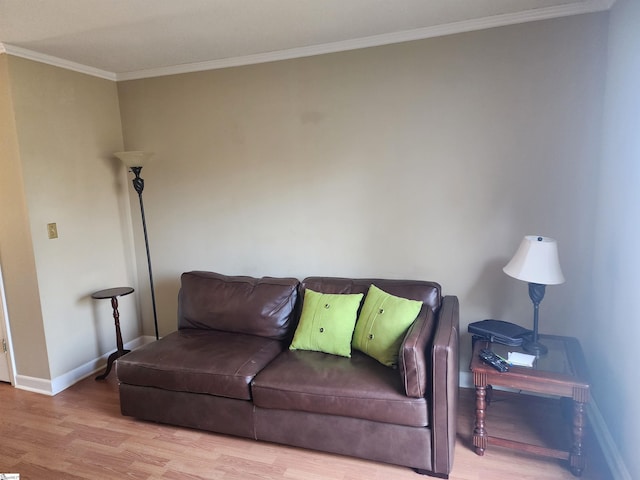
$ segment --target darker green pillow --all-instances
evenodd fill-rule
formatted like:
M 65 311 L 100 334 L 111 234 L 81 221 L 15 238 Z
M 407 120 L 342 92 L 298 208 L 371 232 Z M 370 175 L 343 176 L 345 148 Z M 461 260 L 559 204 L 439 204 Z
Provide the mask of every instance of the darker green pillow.
M 299 323 L 289 350 L 312 350 L 347 357 L 351 357 L 351 342 L 358 310 L 364 294 L 322 294 L 306 288 L 304 298 L 303 307 Z
M 389 367 L 397 367 L 399 350 L 405 334 L 417 317 L 422 307 L 422 302 L 398 297 L 387 293 L 373 285 L 371 285 L 366 296 L 364 304 L 356 324 L 353 339 L 353 347 L 363 352 Z

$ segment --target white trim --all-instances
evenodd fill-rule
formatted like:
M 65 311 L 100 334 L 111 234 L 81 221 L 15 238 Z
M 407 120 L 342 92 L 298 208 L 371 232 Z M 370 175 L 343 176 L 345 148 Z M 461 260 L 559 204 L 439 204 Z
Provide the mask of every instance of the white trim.
M 96 68 L 53 56 L 37 52 L 8 44 L 0 44 L 0 53 L 6 53 L 15 56 L 54 66 L 101 78 L 108 80 L 115 81 L 117 77 L 115 73 Z
M 5 52 L 14 55 L 110 80 L 121 81 L 195 72 L 270 62 L 386 45 L 430 38 L 522 23 L 607 10 L 611 8 L 616 0 L 582 0 L 568 4 L 457 22 L 446 24 L 329 43 L 229 58 L 171 66 L 115 73 L 84 65 L 15 46 L 0 43 L 0 53 Z
M 118 81 L 147 78 L 248 65 L 326 54 L 399 43 L 491 28 L 547 19 L 595 12 L 609 9 L 615 0 L 586 0 L 563 5 L 463 21 L 409 30 L 311 46 L 230 58 L 165 67 L 118 73 L 116 75 Z
M 52 396 L 51 381 L 47 379 L 44 379 L 17 374 L 15 377 L 15 388 L 28 391 Z
M 15 385 L 15 377 L 16 367 L 12 340 L 11 327 L 9 320 L 8 311 L 6 300 L 2 270 L 1 265 L 0 266 L 0 315 L 4 320 L 4 329 L 7 352 L 7 358 L 9 366 L 9 377 L 11 385 Z
M 601 449 L 613 478 L 621 480 L 632 480 L 631 476 L 616 444 L 594 399 L 592 397 L 587 405 L 587 415 L 595 437 Z M 465 371 L 460 373 L 459 387 L 464 388 L 474 388 L 473 379 L 471 372 Z
M 632 480 L 631 476 L 601 413 L 595 401 L 592 398 L 587 406 L 587 415 L 592 428 L 600 446 L 613 478 L 620 480 Z
M 471 372 L 465 371 L 459 373 L 459 387 L 462 388 L 474 389 L 475 387 L 473 382 L 473 378 Z
M 87 377 L 92 375 L 105 368 L 110 351 L 99 358 L 84 364 L 66 373 L 55 378 L 51 382 L 51 388 L 53 396 Z M 125 344 L 124 349 L 133 350 L 156 339 L 154 337 L 146 336 L 141 336 Z
M 104 369 L 106 364 L 106 361 L 111 351 L 70 371 L 51 380 L 21 375 L 16 375 L 15 380 L 15 387 L 21 389 L 51 396 L 55 395 L 84 379 Z M 155 337 L 151 336 L 141 336 L 123 345 L 125 349 L 133 350 L 148 343 L 155 341 Z

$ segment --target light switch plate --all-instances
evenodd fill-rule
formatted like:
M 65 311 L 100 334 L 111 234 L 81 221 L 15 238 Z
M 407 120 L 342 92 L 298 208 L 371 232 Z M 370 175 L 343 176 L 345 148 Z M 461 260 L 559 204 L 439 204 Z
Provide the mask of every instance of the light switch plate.
M 48 223 L 47 226 L 48 238 L 50 239 L 54 239 L 58 238 L 57 225 L 56 223 Z

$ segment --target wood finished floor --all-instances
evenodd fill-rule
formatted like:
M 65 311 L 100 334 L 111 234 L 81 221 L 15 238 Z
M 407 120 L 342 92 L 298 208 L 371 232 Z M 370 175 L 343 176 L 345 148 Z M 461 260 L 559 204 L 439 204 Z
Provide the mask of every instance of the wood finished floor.
M 20 480 L 95 479 L 197 479 L 243 480 L 260 479 L 327 480 L 416 480 L 432 478 L 418 475 L 410 469 L 318 452 L 139 421 L 121 415 L 119 411 L 117 384 L 114 373 L 104 383 L 86 379 L 54 397 L 18 390 L 6 384 L 0 384 L 0 473 L 21 473 Z M 473 420 L 473 391 L 462 389 L 460 396 L 460 410 L 458 418 L 458 435 L 452 480 L 501 479 L 574 479 L 562 461 L 536 457 L 490 446 L 484 457 L 476 456 L 470 445 Z M 563 424 L 559 408 L 547 400 L 494 391 L 494 400 L 488 412 L 487 424 L 491 434 L 517 435 L 521 440 L 540 440 L 543 432 L 551 433 L 556 442 L 566 438 L 557 428 Z M 590 430 L 587 436 L 587 467 L 582 477 L 586 480 L 611 480 Z M 524 421 L 519 413 L 529 412 Z

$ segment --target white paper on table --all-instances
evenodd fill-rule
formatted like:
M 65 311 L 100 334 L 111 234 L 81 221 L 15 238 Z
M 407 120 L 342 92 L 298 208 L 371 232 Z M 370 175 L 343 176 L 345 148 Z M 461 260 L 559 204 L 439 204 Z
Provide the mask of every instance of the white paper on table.
M 532 355 L 525 354 L 517 352 L 508 352 L 508 361 L 513 365 L 521 366 L 532 367 L 536 357 Z

